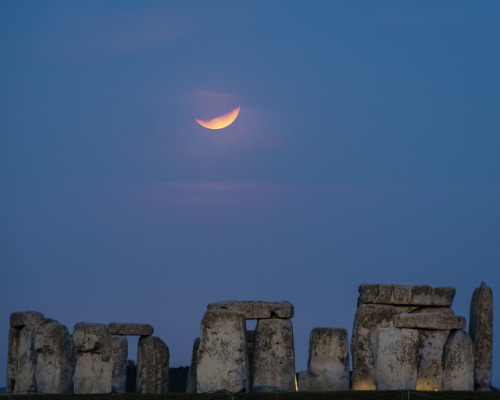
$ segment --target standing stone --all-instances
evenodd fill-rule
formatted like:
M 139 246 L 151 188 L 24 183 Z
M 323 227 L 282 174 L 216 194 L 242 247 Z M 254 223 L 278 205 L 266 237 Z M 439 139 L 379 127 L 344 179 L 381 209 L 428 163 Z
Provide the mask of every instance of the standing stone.
M 309 347 L 309 356 L 307 372 L 307 390 L 312 391 L 322 391 L 349 390 L 350 383 L 349 368 L 349 348 L 348 343 L 347 330 L 342 328 L 314 328 L 311 333 Z
M 224 390 L 235 392 L 249 391 L 250 379 L 247 347 L 245 314 L 236 311 L 208 310 L 203 317 L 201 325 L 200 344 L 198 353 L 197 374 L 197 391 L 200 393 Z
M 438 312 L 428 312 L 426 313 L 417 313 L 401 314 L 394 316 L 394 326 L 397 328 L 419 329 L 428 330 L 460 330 L 465 329 L 466 325 L 465 317 L 461 316 L 448 315 Z
M 296 384 L 293 333 L 292 322 L 288 319 L 274 319 L 264 319 L 258 320 L 255 332 L 255 337 L 252 370 L 252 391 L 258 392 L 269 391 L 296 391 Z
M 194 342 L 193 346 L 191 364 L 188 373 L 186 389 L 186 393 L 197 393 L 197 387 L 196 383 L 197 377 L 197 373 L 198 351 L 200 343 L 200 339 L 201 338 L 197 337 Z
M 153 393 L 158 394 L 168 392 L 169 356 L 169 350 L 166 344 L 160 338 L 151 336 L 142 336 L 139 340 L 138 346 L 137 365 L 137 372 L 136 389 L 137 393 Z
M 88 352 L 78 354 L 73 380 L 74 386 L 74 394 L 80 394 L 103 393 L 110 393 L 112 388 L 111 386 L 112 378 L 112 366 L 110 361 L 103 361 L 101 354 Z
M 78 354 L 73 381 L 75 394 L 94 393 L 110 393 L 112 389 L 112 366 L 111 359 L 113 352 L 111 341 L 110 329 L 107 325 L 94 323 L 79 322 L 75 325 L 73 335 L 73 342 L 75 349 Z
M 419 342 L 418 357 L 417 378 L 416 391 L 427 391 L 442 390 L 443 386 L 443 367 L 442 362 L 444 347 L 449 335 L 450 331 L 436 330 L 419 330 Z
M 9 330 L 9 341 L 7 363 L 7 392 L 12 393 L 15 389 L 15 384 L 17 376 L 18 366 L 18 358 L 19 346 L 20 334 L 21 330 L 17 328 L 12 328 L 12 326 Z
M 351 345 L 351 350 L 353 361 L 353 367 L 352 384 L 354 390 L 375 390 L 376 388 L 373 367 L 374 369 L 374 347 L 376 338 L 375 331 L 378 328 L 385 328 L 393 326 L 393 319 L 395 315 L 414 311 L 418 307 L 412 306 L 398 306 L 378 304 L 359 304 L 356 313 L 353 325 Z
M 111 340 L 112 356 L 110 361 L 112 366 L 112 378 L 111 389 L 113 393 L 126 393 L 126 381 L 127 377 L 126 373 L 128 353 L 128 342 L 126 337 L 117 335 L 112 335 Z
M 37 392 L 47 394 L 62 394 L 73 393 L 73 377 L 75 366 L 75 358 L 72 339 L 67 327 L 55 321 L 50 321 L 43 325 L 39 328 L 35 338 L 35 349 L 37 353 L 36 378 Z
M 480 287 L 474 290 L 471 303 L 469 325 L 469 333 L 474 343 L 475 357 L 474 380 L 474 389 L 480 391 L 491 391 L 492 363 L 493 333 L 493 300 L 492 289 L 486 286 L 484 280 Z
M 13 392 L 17 394 L 22 393 L 37 393 L 36 378 L 37 353 L 34 346 L 35 336 L 39 326 L 35 326 L 24 326 L 20 331 L 18 346 L 17 369 Z
M 416 390 L 417 369 L 418 331 L 409 329 L 401 329 L 390 327 L 388 328 L 377 328 L 376 333 L 375 355 L 374 366 L 375 382 L 377 390 Z
M 443 355 L 443 366 L 444 370 L 443 387 L 444 390 L 461 390 L 470 391 L 474 390 L 474 345 L 469 335 L 464 331 L 452 331 L 445 345 Z

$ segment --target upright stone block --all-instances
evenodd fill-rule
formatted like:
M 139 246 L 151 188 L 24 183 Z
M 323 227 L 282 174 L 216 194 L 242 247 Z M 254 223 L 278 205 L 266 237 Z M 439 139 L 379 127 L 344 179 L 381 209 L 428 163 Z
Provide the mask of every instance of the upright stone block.
M 295 362 L 294 353 L 293 330 L 291 320 L 274 318 L 275 319 L 264 319 L 258 320 L 255 332 L 255 337 L 252 370 L 252 391 L 260 392 L 265 391 L 295 391 Z
M 349 348 L 348 343 L 347 330 L 342 328 L 314 328 L 311 333 L 309 347 L 309 355 L 307 373 L 307 390 L 312 391 L 324 391 L 349 390 L 350 383 L 349 366 Z
M 26 393 L 37 393 L 36 376 L 37 354 L 35 348 L 35 337 L 39 326 L 31 325 L 27 325 L 20 330 L 18 346 L 17 369 L 13 392 L 17 394 Z
M 469 335 L 464 331 L 452 331 L 445 345 L 443 355 L 443 367 L 444 371 L 443 386 L 443 390 L 453 390 L 470 391 L 474 390 L 474 352 L 473 343 Z
M 112 390 L 112 374 L 113 366 L 111 360 L 113 352 L 110 329 L 107 325 L 94 323 L 88 323 L 80 322 L 75 325 L 73 333 L 73 341 L 74 347 L 77 353 L 77 359 L 73 381 L 75 394 L 94 393 L 110 393 Z
M 198 352 L 200 344 L 200 339 L 201 338 L 197 337 L 194 342 L 193 346 L 191 362 L 190 367 L 188 373 L 186 389 L 186 393 L 197 393 L 197 386 L 196 382 L 197 378 L 197 374 Z
M 137 393 L 153 393 L 158 394 L 168 392 L 169 357 L 169 350 L 166 344 L 160 338 L 151 336 L 142 336 L 139 340 L 137 362 L 137 374 L 136 389 Z
M 414 306 L 398 306 L 378 304 L 359 304 L 356 313 L 353 325 L 351 345 L 351 350 L 353 361 L 353 366 L 352 385 L 354 390 L 375 390 L 376 388 L 373 367 L 374 369 L 374 348 L 376 336 L 374 331 L 378 328 L 385 328 L 393 326 L 393 319 L 395 315 L 412 312 L 418 308 Z
M 442 363 L 444 347 L 449 335 L 450 331 L 438 330 L 419 330 L 419 341 L 418 358 L 417 379 L 416 390 L 421 391 L 438 391 L 443 389 L 443 365 Z
M 197 374 L 197 391 L 201 393 L 225 390 L 235 393 L 244 391 L 248 393 L 250 382 L 247 347 L 245 314 L 235 311 L 207 310 L 201 324 L 200 345 L 198 353 Z
M 469 333 L 474 343 L 475 357 L 474 384 L 475 390 L 482 391 L 491 391 L 492 363 L 493 333 L 493 298 L 492 289 L 486 286 L 485 282 L 482 282 L 480 287 L 474 290 L 471 303 L 469 325 Z
M 388 328 L 378 328 L 376 331 L 376 338 L 374 368 L 375 382 L 377 390 L 416 390 L 417 369 L 418 331 L 409 329 L 401 329 L 390 327 Z
M 19 344 L 21 329 L 11 327 L 9 330 L 9 340 L 7 362 L 7 392 L 12 393 L 15 389 L 15 383 L 17 378 L 19 349 Z
M 109 361 L 112 355 L 111 340 L 111 334 L 110 329 L 107 325 L 96 323 L 79 322 L 75 325 L 73 333 L 73 341 L 75 349 L 78 353 L 91 352 L 102 355 L 103 361 Z
M 111 393 L 112 389 L 112 365 L 110 361 L 103 361 L 101 354 L 90 352 L 77 353 L 78 355 L 73 379 L 74 387 L 74 394 L 81 394 L 106 393 Z
M 37 392 L 47 394 L 64 394 L 73 393 L 73 376 L 75 368 L 75 355 L 71 335 L 66 327 L 56 321 L 51 321 L 39 327 L 35 339 L 35 349 L 37 352 L 36 376 Z
M 111 391 L 114 393 L 126 393 L 126 380 L 127 378 L 126 373 L 128 353 L 128 342 L 126 337 L 119 335 L 111 335 L 111 342 L 112 354 L 110 362 L 112 367 L 112 376 Z

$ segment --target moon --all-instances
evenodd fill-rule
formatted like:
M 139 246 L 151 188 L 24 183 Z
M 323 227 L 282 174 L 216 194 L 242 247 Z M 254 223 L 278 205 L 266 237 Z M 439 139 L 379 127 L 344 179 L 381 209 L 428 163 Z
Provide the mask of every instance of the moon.
M 228 126 L 233 123 L 236 119 L 238 115 L 240 110 L 240 105 L 238 107 L 226 113 L 211 119 L 206 120 L 194 119 L 197 123 L 206 128 L 214 130 L 224 128 Z

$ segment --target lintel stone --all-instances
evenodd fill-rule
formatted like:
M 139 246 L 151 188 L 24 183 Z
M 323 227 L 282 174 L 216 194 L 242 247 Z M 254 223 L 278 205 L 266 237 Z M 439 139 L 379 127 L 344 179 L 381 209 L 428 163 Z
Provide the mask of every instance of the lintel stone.
M 143 336 L 150 336 L 153 334 L 154 330 L 153 326 L 149 324 L 133 323 L 110 323 L 108 325 L 111 331 L 111 335 L 120 335 Z
M 420 285 L 415 286 L 391 284 L 364 284 L 359 287 L 359 303 L 385 304 L 398 305 L 431 306 L 442 306 L 446 307 L 451 306 L 455 293 L 455 288 L 451 287 L 438 287 L 434 288 L 430 286 Z
M 428 312 L 430 313 L 408 314 L 399 314 L 394 316 L 394 326 L 397 328 L 423 329 L 436 330 L 460 330 L 465 329 L 466 325 L 465 317 L 459 316 L 444 315 L 441 313 Z
M 220 302 L 212 303 L 207 306 L 207 310 L 224 310 L 240 312 L 244 314 L 246 319 L 265 319 L 274 317 L 283 318 L 292 318 L 294 314 L 294 307 L 290 302 L 286 301 L 275 302 L 253 301 L 222 301 Z

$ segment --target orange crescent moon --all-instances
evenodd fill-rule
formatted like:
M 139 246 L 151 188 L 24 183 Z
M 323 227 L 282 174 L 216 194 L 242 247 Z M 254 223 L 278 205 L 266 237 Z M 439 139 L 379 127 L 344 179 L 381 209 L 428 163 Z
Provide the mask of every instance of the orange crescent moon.
M 240 110 L 240 105 L 237 108 L 222 115 L 206 120 L 194 119 L 197 123 L 206 128 L 214 130 L 224 128 L 228 126 L 233 123 L 236 119 L 238 115 Z

